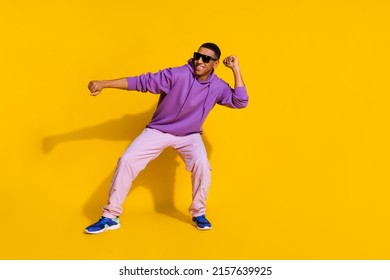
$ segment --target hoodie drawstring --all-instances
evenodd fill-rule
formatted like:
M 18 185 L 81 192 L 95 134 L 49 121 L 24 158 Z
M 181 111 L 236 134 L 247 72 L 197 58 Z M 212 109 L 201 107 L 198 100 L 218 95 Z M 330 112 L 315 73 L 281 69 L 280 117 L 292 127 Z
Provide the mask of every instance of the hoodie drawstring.
M 182 111 L 183 111 L 188 99 L 194 85 L 195 81 L 195 79 L 194 79 L 188 92 L 187 93 L 187 94 L 182 106 L 177 114 L 176 119 L 177 119 Z
M 208 83 L 208 85 L 206 97 L 204 100 L 203 106 L 203 110 L 201 120 L 203 120 L 206 110 L 206 105 L 209 97 L 210 89 L 210 83 Z

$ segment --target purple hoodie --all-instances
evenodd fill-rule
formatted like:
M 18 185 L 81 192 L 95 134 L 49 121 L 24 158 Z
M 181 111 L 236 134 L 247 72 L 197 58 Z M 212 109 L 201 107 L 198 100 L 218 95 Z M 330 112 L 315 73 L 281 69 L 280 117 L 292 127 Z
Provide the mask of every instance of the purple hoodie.
M 233 89 L 213 72 L 206 81 L 198 80 L 195 76 L 192 59 L 190 59 L 187 64 L 180 67 L 169 68 L 153 73 L 149 73 L 134 77 L 128 77 L 128 90 L 135 90 L 143 92 L 148 92 L 160 94 L 158 105 L 151 121 L 147 126 L 165 133 L 169 133 L 178 136 L 183 136 L 195 133 L 201 133 L 203 124 L 207 116 L 213 107 L 217 104 L 233 108 L 243 108 L 247 106 L 248 102 L 248 97 L 246 87 L 237 87 Z

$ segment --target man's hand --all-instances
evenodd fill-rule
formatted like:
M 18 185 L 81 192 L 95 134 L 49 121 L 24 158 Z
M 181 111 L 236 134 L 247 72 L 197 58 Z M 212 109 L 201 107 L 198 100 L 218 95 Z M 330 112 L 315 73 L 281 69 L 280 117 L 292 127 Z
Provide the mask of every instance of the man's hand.
M 88 88 L 91 93 L 90 95 L 92 96 L 96 96 L 102 91 L 104 87 L 103 85 L 103 81 L 90 81 L 88 85 Z
M 227 57 L 223 60 L 224 65 L 229 68 L 234 69 L 238 68 L 239 67 L 238 58 L 236 56 L 232 55 L 231 55 Z
M 230 55 L 223 60 L 224 65 L 229 68 L 232 69 L 234 75 L 235 83 L 235 87 L 241 87 L 245 86 L 241 73 L 239 65 L 238 59 L 236 56 L 232 55 Z
M 89 82 L 88 87 L 89 91 L 91 92 L 90 96 L 95 96 L 99 94 L 105 88 L 112 88 L 126 90 L 128 89 L 128 83 L 127 78 L 119 78 L 121 79 L 109 80 L 94 80 Z

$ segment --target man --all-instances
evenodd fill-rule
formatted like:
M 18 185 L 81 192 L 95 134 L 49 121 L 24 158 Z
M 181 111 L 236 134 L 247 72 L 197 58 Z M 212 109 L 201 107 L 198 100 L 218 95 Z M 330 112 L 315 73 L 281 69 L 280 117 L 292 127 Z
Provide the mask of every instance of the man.
M 155 158 L 167 147 L 173 147 L 184 161 L 192 177 L 192 202 L 189 209 L 194 225 L 200 230 L 211 230 L 211 224 L 206 218 L 206 201 L 210 184 L 210 167 L 205 147 L 201 137 L 203 123 L 211 109 L 217 104 L 233 108 L 245 108 L 248 103 L 248 97 L 241 73 L 237 57 L 231 56 L 225 58 L 223 62 L 226 67 L 231 68 L 234 76 L 235 85 L 234 89 L 215 75 L 214 70 L 218 65 L 221 54 L 219 47 L 212 43 L 204 43 L 187 63 L 180 67 L 168 68 L 153 74 L 149 73 L 134 77 L 123 78 L 114 80 L 91 81 L 88 86 L 92 96 L 97 96 L 105 88 L 115 88 L 160 94 L 158 105 L 152 119 L 145 129 L 130 145 L 119 160 L 110 188 L 108 203 L 103 209 L 103 215 L 99 221 L 86 228 L 85 232 L 93 234 L 120 228 L 119 217 L 122 213 L 122 206 L 129 191 L 133 181 L 151 160 Z

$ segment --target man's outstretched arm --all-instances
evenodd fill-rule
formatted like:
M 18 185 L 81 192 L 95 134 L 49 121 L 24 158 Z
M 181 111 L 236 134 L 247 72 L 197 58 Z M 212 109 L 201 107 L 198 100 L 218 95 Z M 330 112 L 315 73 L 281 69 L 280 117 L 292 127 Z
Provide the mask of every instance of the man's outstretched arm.
M 97 96 L 104 88 L 113 88 L 127 90 L 128 88 L 128 82 L 127 78 L 119 78 L 121 79 L 109 80 L 98 80 L 90 81 L 88 85 L 88 88 L 91 94 L 89 95 L 93 96 Z

